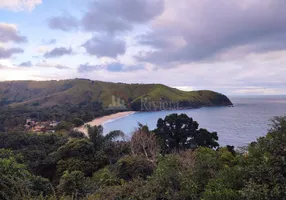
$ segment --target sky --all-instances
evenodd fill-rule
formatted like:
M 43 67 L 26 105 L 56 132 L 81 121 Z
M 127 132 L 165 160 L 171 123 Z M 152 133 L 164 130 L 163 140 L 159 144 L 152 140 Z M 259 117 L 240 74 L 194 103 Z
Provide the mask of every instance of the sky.
M 187 91 L 192 90 L 208 89 L 231 95 L 275 95 L 286 94 L 286 0 L 280 0 L 170 0 L 0 0 L 0 81 L 13 80 L 53 80 L 79 78 L 116 82 L 133 83 L 160 83 Z

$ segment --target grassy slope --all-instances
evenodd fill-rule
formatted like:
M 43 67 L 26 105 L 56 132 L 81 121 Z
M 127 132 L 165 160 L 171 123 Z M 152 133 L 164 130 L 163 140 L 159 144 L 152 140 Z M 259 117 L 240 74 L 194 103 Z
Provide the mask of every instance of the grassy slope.
M 123 99 L 126 101 L 130 100 L 133 101 L 140 98 L 145 97 L 151 98 L 153 100 L 159 100 L 163 98 L 170 101 L 188 101 L 195 102 L 202 105 L 224 105 L 231 104 L 227 97 L 221 94 L 210 91 L 199 91 L 185 92 L 159 84 L 133 84 L 115 83 L 96 81 L 77 79 L 72 80 L 50 81 L 22 81 L 0 82 L 0 100 L 8 102 L 13 106 L 27 104 L 31 105 L 36 103 L 42 106 L 48 106 L 59 105 L 69 103 L 76 104 L 87 101 L 100 101 L 107 105 L 111 104 L 111 96 L 114 95 Z

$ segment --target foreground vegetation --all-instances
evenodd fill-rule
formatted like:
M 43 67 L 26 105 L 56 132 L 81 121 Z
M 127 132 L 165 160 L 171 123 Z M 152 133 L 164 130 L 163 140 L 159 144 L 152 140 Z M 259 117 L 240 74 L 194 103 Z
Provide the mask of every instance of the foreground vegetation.
M 81 133 L 70 131 L 61 131 L 51 134 L 33 134 L 18 132 L 0 133 L 0 199 L 28 199 L 69 200 L 73 199 L 136 200 L 146 199 L 155 200 L 236 200 L 285 199 L 286 193 L 286 117 L 280 117 L 274 118 L 268 134 L 252 143 L 247 147 L 235 150 L 233 146 L 219 147 L 217 133 L 212 133 L 204 129 L 200 129 L 197 122 L 183 114 L 181 115 L 174 114 L 158 120 L 157 128 L 151 132 L 147 126 L 140 124 L 130 140 L 114 140 L 124 136 L 121 131 L 114 131 L 106 135 L 102 134 L 102 126 L 88 128 L 89 137 L 87 138 Z

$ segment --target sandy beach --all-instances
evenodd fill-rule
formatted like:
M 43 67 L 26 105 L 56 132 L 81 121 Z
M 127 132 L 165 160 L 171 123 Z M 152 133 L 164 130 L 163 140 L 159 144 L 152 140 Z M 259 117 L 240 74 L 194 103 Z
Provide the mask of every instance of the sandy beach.
M 82 132 L 86 135 L 87 135 L 87 132 L 86 125 L 95 126 L 103 125 L 105 123 L 111 120 L 119 119 L 123 117 L 125 117 L 132 114 L 137 113 L 134 111 L 127 111 L 125 112 L 120 112 L 113 114 L 97 118 L 89 122 L 84 124 L 84 125 L 80 127 L 75 129 L 76 130 Z

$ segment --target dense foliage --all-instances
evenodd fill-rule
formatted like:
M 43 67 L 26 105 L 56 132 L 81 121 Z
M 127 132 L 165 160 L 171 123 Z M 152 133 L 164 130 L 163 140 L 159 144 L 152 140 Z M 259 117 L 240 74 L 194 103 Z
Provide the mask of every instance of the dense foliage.
M 215 148 L 219 146 L 218 142 L 217 144 L 218 137 L 216 132 L 211 133 L 204 129 L 198 129 L 199 124 L 191 118 L 190 118 L 185 114 L 177 115 L 179 114 L 170 114 L 172 115 L 166 116 L 164 120 L 160 118 L 157 124 L 157 128 L 155 131 L 157 135 L 161 138 L 164 150 L 170 152 L 173 150 L 177 151 L 189 149 L 194 149 L 200 146 L 203 146 L 211 148 Z
M 274 119 L 268 134 L 244 148 L 235 150 L 233 146 L 217 147 L 217 133 L 211 133 L 204 129 L 198 129 L 198 123 L 184 115 L 173 115 L 158 120 L 158 125 L 155 131 L 150 131 L 148 127 L 140 124 L 129 141 L 117 140 L 124 134 L 119 131 L 114 131 L 103 136 L 102 126 L 88 128 L 88 137 L 76 132 L 67 130 L 48 134 L 32 134 L 20 132 L 0 133 L 0 199 L 26 199 L 69 200 L 73 199 L 100 200 L 196 200 L 252 200 L 285 199 L 286 193 L 286 117 L 278 117 Z
M 4 107 L 0 108 L 0 132 L 4 132 L 16 130 L 24 131 L 24 126 L 27 119 L 30 119 L 41 122 L 46 121 L 57 121 L 66 122 L 71 124 L 75 127 L 81 126 L 84 122 L 88 122 L 92 120 L 97 117 L 100 117 L 106 115 L 111 114 L 119 111 L 107 110 L 103 109 L 102 103 L 96 102 L 91 103 L 89 102 L 85 102 L 78 104 L 68 104 L 59 106 L 55 106 L 46 108 L 41 108 L 30 106 L 8 107 Z

